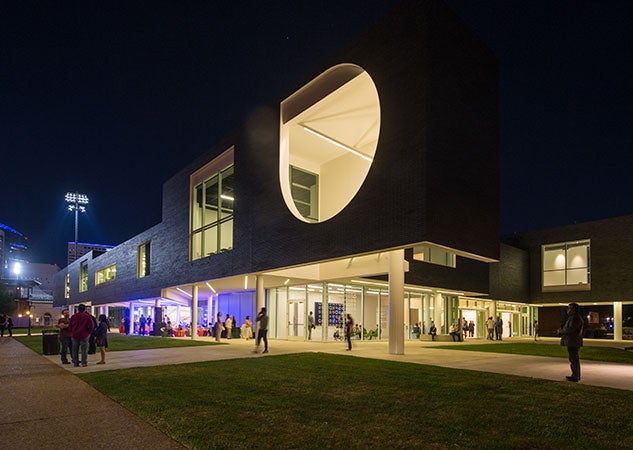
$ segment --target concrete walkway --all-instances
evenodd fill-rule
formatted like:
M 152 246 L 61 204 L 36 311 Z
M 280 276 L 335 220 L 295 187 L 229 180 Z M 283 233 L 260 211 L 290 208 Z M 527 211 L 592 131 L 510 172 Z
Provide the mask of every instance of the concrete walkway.
M 64 369 L 55 362 L 39 355 L 12 338 L 4 337 L 0 339 L 0 374 L 2 409 L 0 420 L 0 434 L 5 448 L 22 449 L 135 449 L 141 448 L 162 449 L 178 449 L 184 447 Z M 143 437 L 138 441 L 131 441 L 132 436 Z
M 387 342 L 373 341 L 353 342 L 354 348 L 352 352 L 346 352 L 346 343 L 276 340 L 270 340 L 270 354 L 289 354 L 303 352 L 320 352 L 421 364 L 427 364 L 451 368 L 490 372 L 560 381 L 565 381 L 565 376 L 570 374 L 569 364 L 566 358 L 559 358 L 431 348 L 439 344 L 451 345 L 450 341 L 439 343 L 412 341 L 405 343 L 405 355 L 389 355 Z M 113 352 L 107 353 L 105 365 L 96 365 L 99 355 L 89 355 L 89 366 L 76 368 L 71 365 L 61 366 L 59 356 L 44 357 L 73 373 L 79 373 L 126 368 L 241 358 L 263 357 L 267 355 L 253 354 L 254 342 L 237 339 L 223 340 L 224 345 Z M 588 361 L 582 361 L 582 349 L 581 351 L 582 383 L 619 389 L 633 390 L 633 365 Z M 497 343 L 478 340 L 472 340 L 465 343 L 497 345 Z M 561 348 L 561 355 L 566 355 L 566 349 Z M 512 342 L 522 341 L 513 337 Z
M 130 441 L 129 436 L 142 436 L 143 447 L 158 449 L 176 449 L 182 446 L 79 379 L 74 374 L 106 370 L 240 358 L 261 358 L 269 355 L 253 354 L 254 342 L 237 339 L 225 341 L 225 345 L 114 352 L 107 353 L 105 365 L 96 365 L 99 355 L 89 355 L 89 366 L 76 368 L 61 364 L 59 356 L 40 356 L 13 339 L 5 337 L 0 339 L 0 374 L 4 412 L 0 421 L 0 436 L 18 439 L 10 447 L 28 449 L 70 449 L 101 448 L 138 449 L 138 442 Z M 374 341 L 354 342 L 353 352 L 345 351 L 345 344 L 340 342 L 332 343 L 270 340 L 270 355 L 289 354 L 303 352 L 323 352 L 354 357 L 375 358 L 407 363 L 426 364 L 458 369 L 501 373 L 564 382 L 565 375 L 569 374 L 569 365 L 565 358 L 542 357 L 440 349 L 430 347 L 438 343 L 422 342 L 406 342 L 404 355 L 388 355 L 388 343 Z M 581 349 L 582 384 L 594 385 L 633 391 L 633 365 L 583 361 Z M 477 340 L 471 343 L 483 343 Z

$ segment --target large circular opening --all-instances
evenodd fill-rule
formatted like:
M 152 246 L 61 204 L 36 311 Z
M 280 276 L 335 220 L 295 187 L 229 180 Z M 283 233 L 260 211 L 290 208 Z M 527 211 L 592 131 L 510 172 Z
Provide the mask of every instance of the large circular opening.
M 333 217 L 346 207 L 361 187 L 372 164 L 378 142 L 380 126 L 380 108 L 377 90 L 369 74 L 359 66 L 343 63 L 328 70 L 300 89 L 281 103 L 280 179 L 282 194 L 289 209 L 300 220 L 310 223 L 323 222 Z

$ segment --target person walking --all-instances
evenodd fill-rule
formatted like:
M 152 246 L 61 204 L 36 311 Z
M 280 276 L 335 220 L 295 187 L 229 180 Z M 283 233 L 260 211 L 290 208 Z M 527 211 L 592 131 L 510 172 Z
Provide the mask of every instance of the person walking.
M 58 326 L 60 330 L 59 335 L 60 346 L 61 346 L 60 352 L 61 360 L 62 364 L 71 364 L 67 357 L 67 353 L 72 353 L 72 345 L 70 325 L 69 310 L 65 308 L 62 312 L 62 317 L 59 318 L 57 326 Z
M 78 367 L 80 362 L 83 367 L 87 366 L 87 350 L 88 340 L 94 327 L 93 318 L 86 311 L 86 307 L 83 303 L 78 306 L 78 312 L 74 314 L 70 319 L 70 324 L 72 347 L 71 356 L 74 367 Z M 81 346 L 81 361 L 79 361 L 79 349 Z
M 100 351 L 101 360 L 96 364 L 105 364 L 105 349 L 108 347 L 107 334 L 110 329 L 109 322 L 107 318 L 104 314 L 101 314 L 98 319 L 99 323 L 94 333 L 96 346 L 99 347 Z
M 262 307 L 260 311 L 256 317 L 256 323 L 258 323 L 258 329 L 257 334 L 256 347 L 253 353 L 258 353 L 259 348 L 261 340 L 265 341 L 264 342 L 264 351 L 261 353 L 268 353 L 268 346 L 267 333 L 268 321 L 269 319 L 265 307 Z
M 5 330 L 7 321 L 5 314 L 0 314 L 0 336 L 3 337 L 4 335 Z
M 354 323 L 352 318 L 350 314 L 346 314 L 345 327 L 345 338 L 348 344 L 348 346 L 347 351 L 351 351 L 352 349 L 351 337 L 353 332 L 354 327 Z
M 14 324 L 11 316 L 7 317 L 7 329 L 10 337 L 12 337 L 12 332 Z
M 577 382 L 581 380 L 581 372 L 579 354 L 579 350 L 583 345 L 583 340 L 584 322 L 582 317 L 579 312 L 579 304 L 572 302 L 567 307 L 567 318 L 565 323 L 562 328 L 557 331 L 561 338 L 560 345 L 567 347 L 571 371 L 571 375 L 566 377 L 566 381 Z

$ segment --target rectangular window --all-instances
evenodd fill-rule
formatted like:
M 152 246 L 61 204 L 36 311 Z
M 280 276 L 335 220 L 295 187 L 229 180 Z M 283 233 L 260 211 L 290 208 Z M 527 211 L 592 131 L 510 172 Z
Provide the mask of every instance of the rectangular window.
M 318 222 L 318 207 L 319 179 L 318 175 L 297 167 L 290 165 L 290 174 L 291 194 L 295 205 L 300 214 L 310 222 Z
M 65 277 L 64 296 L 66 298 L 70 298 L 70 275 L 66 273 Z
M 150 274 L 150 242 L 146 242 L 138 247 L 137 272 L 137 277 L 140 278 L 144 277 Z
M 99 285 L 107 282 L 115 280 L 116 276 L 116 265 L 112 265 L 96 272 L 95 277 L 95 285 Z
M 416 260 L 439 265 L 455 268 L 456 266 L 456 255 L 441 248 L 424 245 L 414 247 L 413 258 Z
M 190 240 L 192 260 L 203 258 L 220 252 L 232 250 L 233 246 L 233 220 L 235 196 L 234 189 L 235 180 L 234 180 L 233 147 L 191 176 L 192 185 L 191 196 L 191 236 Z
M 590 290 L 590 240 L 582 240 L 555 244 L 551 244 L 542 246 L 542 265 L 543 269 L 542 280 L 543 291 L 568 290 Z
M 79 292 L 86 292 L 88 288 L 88 265 L 87 261 L 81 261 L 80 266 L 80 279 Z

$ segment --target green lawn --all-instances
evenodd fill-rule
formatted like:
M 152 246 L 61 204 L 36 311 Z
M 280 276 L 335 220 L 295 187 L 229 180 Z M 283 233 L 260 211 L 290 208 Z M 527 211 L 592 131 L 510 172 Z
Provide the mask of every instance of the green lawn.
M 524 342 L 512 343 L 500 342 L 498 343 L 470 344 L 462 344 L 435 346 L 431 348 L 499 353 L 505 353 L 540 356 L 562 357 L 567 358 L 567 352 L 566 348 L 561 346 L 557 343 L 531 342 Z M 581 360 L 589 360 L 633 364 L 633 352 L 616 348 L 604 347 L 595 347 L 583 346 L 579 352 Z
M 210 341 L 193 340 L 187 337 L 179 338 L 167 338 L 148 336 L 141 336 L 127 335 L 116 333 L 112 333 L 108 335 L 108 352 L 117 351 L 136 350 L 162 348 L 182 347 L 206 345 L 225 345 Z M 13 338 L 40 354 L 43 353 L 41 332 L 39 335 L 25 336 L 18 336 Z
M 316 353 L 300 354 L 88 373 L 78 376 L 189 448 L 423 448 L 508 448 L 535 449 L 633 447 L 627 436 L 633 435 L 633 421 L 629 420 L 633 392 L 584 385 L 429 366 Z

